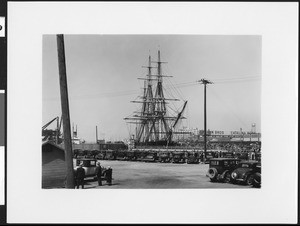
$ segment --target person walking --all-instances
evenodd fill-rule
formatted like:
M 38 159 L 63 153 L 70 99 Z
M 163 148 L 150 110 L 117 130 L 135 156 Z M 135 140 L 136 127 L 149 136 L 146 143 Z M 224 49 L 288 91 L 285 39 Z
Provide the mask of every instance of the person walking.
M 85 171 L 82 166 L 83 166 L 82 162 L 78 167 L 76 171 L 75 178 L 76 176 L 76 180 L 77 188 L 78 190 L 80 185 L 82 186 L 82 189 L 84 189 L 84 185 Z
M 95 171 L 97 178 L 99 187 L 100 186 L 102 186 L 102 182 L 101 177 L 102 171 L 101 167 L 100 162 L 97 162 L 96 171 Z

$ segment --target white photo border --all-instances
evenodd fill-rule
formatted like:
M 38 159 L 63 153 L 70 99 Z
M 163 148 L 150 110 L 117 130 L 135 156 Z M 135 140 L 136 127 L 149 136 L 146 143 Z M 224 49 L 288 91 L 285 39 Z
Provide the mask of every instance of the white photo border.
M 144 2 L 135 3 L 107 2 L 56 2 L 8 2 L 8 26 L 7 129 L 7 223 L 14 223 L 229 223 L 297 223 L 297 193 L 298 163 L 297 146 L 298 42 L 298 3 L 240 3 L 160 2 L 156 3 Z M 130 189 L 95 190 L 41 189 L 41 141 L 40 130 L 42 122 L 42 35 L 47 34 L 155 34 L 262 35 L 262 169 L 262 189 L 174 189 L 170 190 L 158 189 Z

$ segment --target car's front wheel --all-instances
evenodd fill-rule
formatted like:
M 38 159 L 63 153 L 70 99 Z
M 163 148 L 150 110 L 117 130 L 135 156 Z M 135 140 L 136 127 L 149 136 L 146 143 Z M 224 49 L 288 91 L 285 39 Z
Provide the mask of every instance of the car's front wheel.
M 230 173 L 227 172 L 224 177 L 224 183 L 230 183 L 231 181 L 231 177 Z
M 255 175 L 254 173 L 253 180 L 253 187 L 259 188 L 261 183 L 261 174 L 260 173 L 256 173 Z
M 253 175 L 249 175 L 246 180 L 246 185 L 251 186 L 253 183 L 254 178 Z
M 217 171 L 215 168 L 210 168 L 208 171 L 208 175 L 211 181 L 216 181 L 218 172 Z

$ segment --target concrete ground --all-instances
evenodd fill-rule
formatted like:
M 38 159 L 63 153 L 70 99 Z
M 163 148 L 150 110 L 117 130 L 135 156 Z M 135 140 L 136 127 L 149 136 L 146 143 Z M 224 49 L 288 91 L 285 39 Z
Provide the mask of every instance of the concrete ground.
M 99 187 L 97 181 L 86 179 L 85 184 L 85 189 L 128 189 L 132 188 L 137 189 L 141 188 L 144 189 L 157 189 L 188 188 L 192 189 L 197 188 L 235 188 L 239 189 L 248 188 L 253 188 L 249 186 L 229 184 L 225 183 L 216 183 L 210 182 L 209 178 L 205 176 L 208 169 L 208 164 L 185 164 L 163 163 L 150 163 L 140 162 L 118 161 L 101 160 L 101 165 L 105 167 L 111 166 L 113 170 L 113 181 L 111 186 L 108 186 L 104 180 L 103 182 L 103 186 Z

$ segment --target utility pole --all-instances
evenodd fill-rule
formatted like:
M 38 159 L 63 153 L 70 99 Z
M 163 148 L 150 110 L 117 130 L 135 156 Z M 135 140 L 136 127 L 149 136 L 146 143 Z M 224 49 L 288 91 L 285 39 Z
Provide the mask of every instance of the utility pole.
M 64 38 L 63 34 L 58 34 L 57 37 L 58 64 L 59 70 L 59 76 L 60 88 L 61 100 L 62 116 L 63 122 L 64 142 L 65 154 L 66 170 L 67 168 L 66 177 L 66 188 L 71 189 L 75 189 L 74 180 L 73 155 L 72 150 L 71 132 L 70 125 L 69 105 L 68 98 L 67 80 L 66 71 L 65 54 L 64 43 Z
M 72 123 L 72 134 L 71 132 L 72 136 L 71 135 L 73 141 L 74 138 L 74 130 L 75 132 L 74 127 L 74 123 Z
M 206 120 L 207 122 L 206 117 L 206 85 L 208 84 L 212 84 L 212 82 L 208 80 L 204 79 L 202 79 L 198 81 L 200 83 L 204 85 L 204 159 L 206 160 L 207 144 L 207 135 L 206 130 L 207 132 L 206 125 Z

